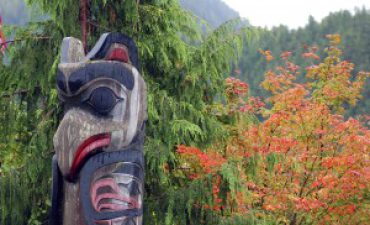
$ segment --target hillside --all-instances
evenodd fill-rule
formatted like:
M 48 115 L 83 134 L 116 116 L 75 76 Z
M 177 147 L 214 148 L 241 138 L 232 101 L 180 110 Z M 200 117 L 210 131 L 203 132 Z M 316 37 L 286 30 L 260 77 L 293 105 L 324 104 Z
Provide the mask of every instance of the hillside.
M 263 91 L 259 85 L 264 78 L 264 73 L 268 70 L 274 68 L 278 63 L 277 59 L 268 64 L 264 58 L 259 52 L 260 49 L 265 50 L 271 50 L 275 58 L 279 58 L 279 54 L 285 51 L 289 51 L 293 52 L 293 62 L 300 65 L 304 65 L 302 55 L 305 50 L 304 46 L 318 46 L 320 50 L 325 48 L 327 43 L 325 35 L 337 33 L 341 35 L 342 39 L 342 47 L 344 50 L 343 59 L 356 63 L 354 72 L 363 71 L 370 71 L 370 11 L 365 9 L 358 9 L 353 15 L 348 11 L 343 11 L 332 13 L 325 18 L 320 22 L 315 21 L 313 17 L 310 18 L 308 25 L 297 30 L 290 30 L 284 26 L 276 27 L 271 30 L 261 29 L 259 37 L 248 40 L 245 44 L 244 52 L 239 64 L 240 74 L 233 74 L 250 84 L 252 94 L 267 97 L 267 93 Z M 350 115 L 369 113 L 370 105 L 370 81 L 369 79 L 363 93 L 364 99 L 351 111 Z M 322 50 L 319 54 L 322 58 L 326 55 Z
M 239 17 L 239 13 L 230 8 L 227 4 L 220 0 L 201 0 L 203 1 L 195 0 L 180 0 L 180 4 L 186 9 L 192 12 L 192 13 L 208 22 L 212 27 L 217 27 L 226 21 L 237 18 Z
M 19 25 L 23 25 L 29 21 L 30 15 L 29 10 L 28 10 L 24 0 L 0 0 L 0 15 L 1 15 L 3 19 L 3 23 L 13 25 L 17 24 Z

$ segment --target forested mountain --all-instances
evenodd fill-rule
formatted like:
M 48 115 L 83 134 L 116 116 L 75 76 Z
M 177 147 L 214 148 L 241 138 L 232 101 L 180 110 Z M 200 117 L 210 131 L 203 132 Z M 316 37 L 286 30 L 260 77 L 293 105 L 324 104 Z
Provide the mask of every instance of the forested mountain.
M 214 28 L 231 19 L 239 18 L 239 13 L 232 9 L 226 4 L 220 0 L 180 0 L 180 4 L 186 9 L 192 12 L 198 17 L 203 19 L 209 23 Z
M 5 24 L 9 24 L 13 25 L 16 24 L 23 25 L 28 22 L 30 15 L 29 16 L 29 11 L 26 4 L 24 0 L 0 0 L 0 15 L 2 16 L 4 25 Z
M 284 26 L 275 27 L 271 30 L 261 29 L 259 36 L 245 42 L 244 53 L 238 65 L 242 73 L 234 74 L 250 84 L 252 94 L 267 97 L 267 95 L 259 85 L 264 78 L 264 73 L 268 70 L 274 68 L 279 62 L 279 60 L 275 60 L 267 64 L 264 56 L 259 53 L 259 50 L 270 50 L 275 57 L 275 59 L 279 59 L 279 54 L 285 51 L 289 51 L 293 52 L 293 61 L 302 66 L 303 61 L 302 54 L 306 51 L 308 46 L 317 46 L 321 49 L 324 49 L 326 41 L 325 35 L 337 33 L 341 35 L 344 52 L 343 59 L 356 63 L 355 72 L 361 70 L 370 71 L 370 11 L 365 9 L 357 9 L 353 15 L 348 11 L 343 11 L 332 13 L 320 22 L 315 21 L 313 17 L 309 18 L 309 23 L 303 28 L 296 30 L 291 30 Z M 369 113 L 370 105 L 370 82 L 369 79 L 364 91 L 364 97 L 358 106 L 351 111 L 351 115 Z M 325 52 L 320 51 L 321 58 L 325 57 Z
M 24 26 L 25 25 L 30 21 L 34 22 L 36 21 L 45 20 L 47 17 L 47 15 L 42 13 L 40 8 L 38 4 L 33 4 L 31 7 L 27 5 L 25 0 L 0 0 L 0 15 L 2 16 L 3 22 L 4 24 L 11 25 L 20 25 Z

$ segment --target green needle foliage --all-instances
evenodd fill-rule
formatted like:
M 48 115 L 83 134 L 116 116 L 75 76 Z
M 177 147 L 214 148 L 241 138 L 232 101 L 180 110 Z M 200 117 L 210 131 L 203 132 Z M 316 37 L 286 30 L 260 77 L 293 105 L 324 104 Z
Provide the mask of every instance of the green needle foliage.
M 142 1 L 126 0 L 90 0 L 90 32 L 87 45 L 92 47 L 102 33 L 113 31 L 123 32 L 133 37 L 138 45 L 141 62 L 141 71 L 148 85 L 148 110 L 149 116 L 145 153 L 147 167 L 146 172 L 145 224 L 218 224 L 218 218 L 194 206 L 195 201 L 199 203 L 210 201 L 210 187 L 199 182 L 186 183 L 173 172 L 180 167 L 176 152 L 176 146 L 182 144 L 205 147 L 215 140 L 219 141 L 226 138 L 227 134 L 218 118 L 209 112 L 209 106 L 223 99 L 224 79 L 230 72 L 230 67 L 239 56 L 243 40 L 252 33 L 245 29 L 236 29 L 238 21 L 232 21 L 206 35 L 200 32 L 193 16 L 182 9 L 177 0 L 146 0 Z M 29 0 L 29 4 L 39 4 L 50 19 L 46 21 L 32 24 L 16 31 L 16 38 L 24 40 L 10 46 L 7 53 L 10 61 L 7 65 L 0 65 L 0 88 L 2 97 L 0 101 L 0 125 L 0 224 L 47 224 L 50 205 L 51 158 L 53 154 L 52 138 L 60 118 L 55 83 L 56 68 L 59 61 L 59 50 L 62 39 L 66 36 L 80 37 L 79 12 L 78 0 Z

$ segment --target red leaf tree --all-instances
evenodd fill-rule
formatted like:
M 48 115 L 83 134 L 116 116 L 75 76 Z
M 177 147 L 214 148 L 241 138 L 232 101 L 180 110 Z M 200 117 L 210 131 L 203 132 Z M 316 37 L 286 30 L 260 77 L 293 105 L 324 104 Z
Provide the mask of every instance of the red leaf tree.
M 227 116 L 236 118 L 236 124 L 227 126 L 231 134 L 225 147 L 216 142 L 213 148 L 202 151 L 194 147 L 178 146 L 178 152 L 183 163 L 187 163 L 189 170 L 184 172 L 190 180 L 200 180 L 211 174 L 214 187 L 212 192 L 213 206 L 203 205 L 206 210 L 214 210 L 225 217 L 243 214 L 252 210 L 256 217 L 271 218 L 284 224 L 364 224 L 370 220 L 370 130 L 354 118 L 344 119 L 345 105 L 355 105 L 358 100 L 365 81 L 369 73 L 361 72 L 354 76 L 352 72 L 354 65 L 350 62 L 341 60 L 341 51 L 338 47 L 340 40 L 339 35 L 327 35 L 331 45 L 326 49 L 327 57 L 320 62 L 315 46 L 302 55 L 312 62 L 319 62 L 304 69 L 306 82 L 296 82 L 300 68 L 289 60 L 291 52 L 280 54 L 283 65 L 265 74 L 265 79 L 261 85 L 272 94 L 266 104 L 258 98 L 247 97 L 248 85 L 234 78 L 227 78 L 226 83 L 227 104 L 212 111 L 219 116 Z M 265 118 L 260 122 L 251 122 L 251 118 L 259 114 Z M 262 52 L 268 56 L 268 61 L 273 60 L 272 52 Z M 228 187 L 220 190 L 219 186 Z

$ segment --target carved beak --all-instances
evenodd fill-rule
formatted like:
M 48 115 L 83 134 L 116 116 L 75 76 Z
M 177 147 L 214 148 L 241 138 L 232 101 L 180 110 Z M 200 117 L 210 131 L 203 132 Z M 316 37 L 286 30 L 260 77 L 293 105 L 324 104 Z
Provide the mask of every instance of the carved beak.
M 56 132 L 53 140 L 59 167 L 63 176 L 69 180 L 78 176 L 79 170 L 89 157 L 99 151 L 105 150 L 107 148 L 113 143 L 114 135 L 117 131 L 122 131 L 124 128 L 122 122 L 110 119 L 97 117 L 86 111 L 77 108 L 69 111 L 65 114 Z
M 111 141 L 111 135 L 108 133 L 103 133 L 105 134 L 101 134 L 95 135 L 90 137 L 80 144 L 76 151 L 72 165 L 69 172 L 68 177 L 69 180 L 73 180 L 77 177 L 78 171 L 81 167 L 84 162 L 86 162 L 87 158 L 97 152 L 104 147 L 110 146 L 109 145 Z

